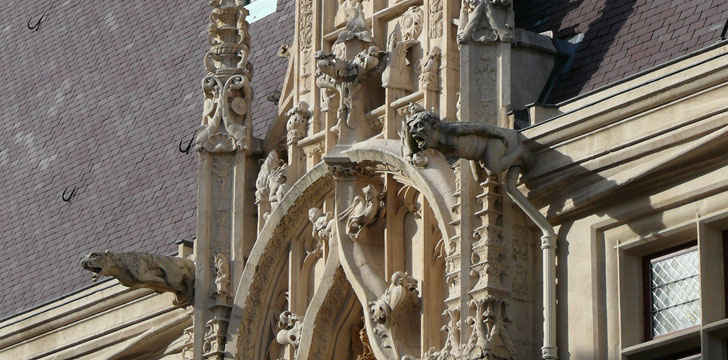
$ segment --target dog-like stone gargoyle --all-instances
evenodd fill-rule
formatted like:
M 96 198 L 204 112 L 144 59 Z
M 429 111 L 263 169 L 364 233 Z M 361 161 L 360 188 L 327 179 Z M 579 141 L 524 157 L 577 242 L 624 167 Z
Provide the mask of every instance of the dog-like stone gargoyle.
M 411 103 L 408 110 L 410 115 L 405 120 L 403 126 L 404 154 L 411 162 L 414 155 L 427 149 L 433 149 L 449 157 L 479 161 L 489 176 L 499 175 L 516 166 L 524 170 L 531 167 L 533 162 L 533 155 L 522 142 L 522 135 L 515 130 L 503 128 L 482 123 L 448 122 L 443 122 L 435 112 L 425 110 L 421 105 Z
M 192 302 L 194 294 L 194 286 L 195 266 L 193 261 L 181 257 L 165 256 L 133 252 L 115 253 L 107 251 L 88 254 L 81 262 L 81 266 L 85 269 L 93 272 L 94 281 L 100 276 L 111 276 L 119 280 L 122 285 L 132 288 L 146 288 L 151 289 L 159 293 L 164 292 L 173 292 L 176 296 L 175 305 L 187 305 Z

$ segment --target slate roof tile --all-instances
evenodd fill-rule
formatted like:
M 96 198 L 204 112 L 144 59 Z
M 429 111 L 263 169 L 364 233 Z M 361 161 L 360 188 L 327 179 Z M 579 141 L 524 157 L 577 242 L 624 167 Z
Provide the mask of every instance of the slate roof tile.
M 728 17 L 728 1 L 720 0 L 669 1 L 665 0 L 548 0 L 538 1 L 516 0 L 514 6 L 516 17 L 516 26 L 537 32 L 552 30 L 560 38 L 570 37 L 579 31 L 585 35 L 570 72 L 561 77 L 549 102 L 560 102 L 689 53 L 714 43 L 718 40 L 723 25 Z
M 0 225 L 4 238 L 0 260 L 0 318 L 4 318 L 91 284 L 90 275 L 77 265 L 82 256 L 94 250 L 141 251 L 165 254 L 176 252 L 174 241 L 195 236 L 196 214 L 196 154 L 182 154 L 176 149 L 180 140 L 188 141 L 199 124 L 202 105 L 201 80 L 204 75 L 202 56 L 209 47 L 206 40 L 210 9 L 205 0 L 188 2 L 183 6 L 169 1 L 56 1 L 37 32 L 26 29 L 28 18 L 38 19 L 47 2 L 0 1 L 0 81 L 3 85 L 0 107 L 6 118 L 0 125 L 0 194 L 4 200 L 0 212 Z M 279 12 L 251 24 L 252 48 L 251 60 L 257 68 L 253 84 L 257 100 L 252 104 L 256 135 L 265 134 L 270 119 L 275 117 L 275 105 L 263 101 L 269 92 L 281 86 L 286 63 L 274 55 L 279 43 L 292 41 L 294 1 L 279 0 Z M 70 204 L 60 200 L 64 188 L 79 190 Z M 273 23 L 281 31 L 260 31 Z

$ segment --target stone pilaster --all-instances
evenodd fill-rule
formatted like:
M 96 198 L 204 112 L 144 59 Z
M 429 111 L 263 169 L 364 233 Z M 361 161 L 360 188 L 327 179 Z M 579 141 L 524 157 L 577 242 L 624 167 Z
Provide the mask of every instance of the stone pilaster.
M 194 328 L 194 359 L 221 359 L 224 353 L 225 336 L 231 305 L 231 297 L 255 237 L 255 215 L 248 205 L 253 203 L 252 185 L 257 167 L 250 156 L 252 137 L 251 107 L 252 91 L 250 84 L 253 70 L 248 58 L 250 47 L 246 9 L 243 0 L 212 0 L 208 40 L 211 49 L 204 55 L 204 65 L 207 73 L 202 82 L 204 98 L 203 119 L 196 138 L 196 144 L 199 155 L 198 176 L 198 211 L 197 238 L 194 250 L 196 265 Z

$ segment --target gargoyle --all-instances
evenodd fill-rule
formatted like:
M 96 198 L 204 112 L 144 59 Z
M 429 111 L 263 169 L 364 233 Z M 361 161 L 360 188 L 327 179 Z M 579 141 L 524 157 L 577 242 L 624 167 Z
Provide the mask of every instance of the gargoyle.
M 81 267 L 94 273 L 93 277 L 94 281 L 100 276 L 111 276 L 118 279 L 122 285 L 132 288 L 146 288 L 151 289 L 159 293 L 164 292 L 173 292 L 176 296 L 174 305 L 185 305 L 190 303 L 193 299 L 194 292 L 195 268 L 194 262 L 184 258 L 132 252 L 124 253 L 113 253 L 108 251 L 88 254 L 81 262 Z
M 524 170 L 530 167 L 533 162 L 532 154 L 522 143 L 521 135 L 515 130 L 497 127 L 483 123 L 442 122 L 437 114 L 432 111 L 427 111 L 419 105 L 413 103 L 409 105 L 411 115 L 406 118 L 403 125 L 404 147 L 404 155 L 411 160 L 413 155 L 428 148 L 436 150 L 449 157 L 461 158 L 479 161 L 489 176 L 499 175 L 514 166 L 518 166 Z
M 361 230 L 364 226 L 372 224 L 385 214 L 386 209 L 385 204 L 383 199 L 385 194 L 380 192 L 372 185 L 368 185 L 362 189 L 364 197 L 356 196 L 349 207 L 338 215 L 340 221 L 346 220 L 346 232 L 352 240 L 357 241 Z

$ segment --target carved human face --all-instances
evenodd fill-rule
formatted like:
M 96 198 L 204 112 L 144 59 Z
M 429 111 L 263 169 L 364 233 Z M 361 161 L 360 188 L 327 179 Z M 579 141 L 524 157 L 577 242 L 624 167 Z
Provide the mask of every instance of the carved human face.
M 417 149 L 421 151 L 427 149 L 436 132 L 431 123 L 425 120 L 420 117 L 420 118 L 410 123 L 411 126 L 410 131 L 410 135 L 417 145 Z

